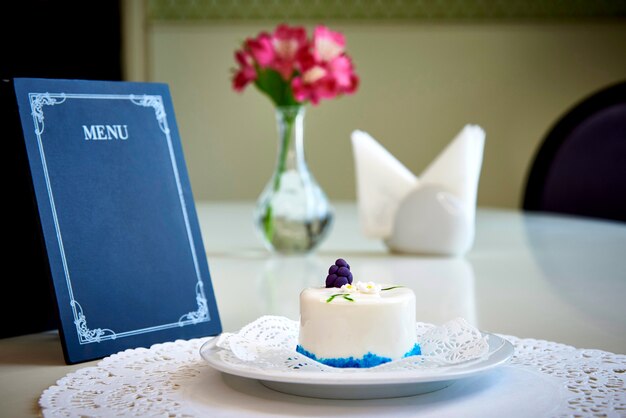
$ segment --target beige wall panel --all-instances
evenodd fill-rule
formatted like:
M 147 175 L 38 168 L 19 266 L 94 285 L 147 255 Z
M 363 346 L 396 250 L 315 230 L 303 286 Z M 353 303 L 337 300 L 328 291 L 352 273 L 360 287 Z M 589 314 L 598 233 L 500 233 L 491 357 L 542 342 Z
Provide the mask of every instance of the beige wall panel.
M 553 123 L 567 108 L 596 89 L 626 78 L 626 24 L 621 22 L 599 23 L 501 23 L 381 24 L 336 22 L 327 25 L 344 33 L 361 81 L 360 90 L 354 95 L 308 107 L 305 123 L 306 152 L 310 168 L 332 200 L 350 200 L 355 198 L 354 165 L 349 135 L 355 128 L 368 131 L 418 175 L 466 123 L 480 124 L 486 131 L 487 137 L 478 200 L 480 206 L 518 207 L 530 162 L 542 138 Z M 241 24 L 209 23 L 187 24 L 153 23 L 148 30 L 148 75 L 150 80 L 168 83 L 171 89 L 195 197 L 199 199 L 222 200 L 255 199 L 271 176 L 276 157 L 277 139 L 272 105 L 253 87 L 239 95 L 230 88 L 230 68 L 234 67 L 233 52 L 245 38 L 273 28 L 274 24 L 250 23 Z

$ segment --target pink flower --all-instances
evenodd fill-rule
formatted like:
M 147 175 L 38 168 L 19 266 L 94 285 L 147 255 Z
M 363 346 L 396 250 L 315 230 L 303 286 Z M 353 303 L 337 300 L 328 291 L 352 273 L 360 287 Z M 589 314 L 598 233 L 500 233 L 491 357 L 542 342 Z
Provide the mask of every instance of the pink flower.
M 322 62 L 318 62 L 312 54 L 306 54 L 301 57 L 301 74 L 297 76 L 292 80 L 291 85 L 294 97 L 298 102 L 303 102 L 310 100 L 314 105 L 318 104 L 321 99 L 329 99 L 336 95 L 335 81 L 326 64 Z
M 332 31 L 324 26 L 317 26 L 314 31 L 313 40 L 313 45 L 315 57 L 317 60 L 329 62 L 344 53 L 345 49 L 345 38 L 341 33 Z
M 245 88 L 247 84 L 255 80 L 257 76 L 257 74 L 253 65 L 252 58 L 249 53 L 240 50 L 235 52 L 235 58 L 240 67 L 238 71 L 234 75 L 232 82 L 234 90 L 241 92 Z
M 263 31 L 255 38 L 247 38 L 244 49 L 249 52 L 249 53 L 254 60 L 261 68 L 265 68 L 271 66 L 275 60 L 276 56 L 274 51 L 273 42 L 273 37 Z
M 295 77 L 292 81 L 291 85 L 294 96 L 297 101 L 302 102 L 309 100 L 316 106 L 321 99 L 330 99 L 343 94 L 350 94 L 356 91 L 358 84 L 358 78 L 355 73 L 352 63 L 348 57 L 343 53 L 326 62 L 317 59 L 316 50 L 312 53 L 302 57 L 301 62 L 301 74 Z
M 302 27 L 290 27 L 284 24 L 280 24 L 276 29 L 271 39 L 271 43 L 273 47 L 275 58 L 271 65 L 272 68 L 279 72 L 286 81 L 290 80 L 298 63 L 298 57 L 302 50 L 308 47 L 308 43 L 305 29 Z
M 329 99 L 336 96 L 333 79 L 328 76 L 327 70 L 320 66 L 315 66 L 305 71 L 301 76 L 293 78 L 291 85 L 295 99 L 299 102 L 304 102 L 309 100 L 315 105 L 317 105 L 321 99 Z
M 329 71 L 336 83 L 336 87 L 338 94 L 350 94 L 356 91 L 358 84 L 358 78 L 354 71 L 352 63 L 346 55 L 341 55 L 331 61 L 327 64 Z
M 346 41 L 341 33 L 332 31 L 324 26 L 317 26 L 314 30 L 312 38 L 308 40 L 305 27 L 282 24 L 277 26 L 272 34 L 262 32 L 255 38 L 249 38 L 245 41 L 242 49 L 236 52 L 235 56 L 238 66 L 232 81 L 234 90 L 241 92 L 251 81 L 278 106 L 303 104 L 309 101 L 316 105 L 323 99 L 330 99 L 340 95 L 354 93 L 358 87 L 359 81 L 350 58 L 345 51 Z

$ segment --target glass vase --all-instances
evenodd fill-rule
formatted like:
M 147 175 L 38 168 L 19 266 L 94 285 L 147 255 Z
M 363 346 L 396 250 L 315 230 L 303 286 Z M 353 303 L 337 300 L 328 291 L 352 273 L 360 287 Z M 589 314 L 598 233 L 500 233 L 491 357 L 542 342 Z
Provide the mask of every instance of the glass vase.
M 325 194 L 309 170 L 305 159 L 304 142 L 304 126 L 305 108 L 301 106 L 291 106 L 287 107 L 277 107 L 275 111 L 278 134 L 278 155 L 274 172 L 269 182 L 258 199 L 254 216 L 257 229 L 266 248 L 279 253 L 306 253 L 315 249 L 323 240 L 331 228 L 333 217 L 333 210 Z

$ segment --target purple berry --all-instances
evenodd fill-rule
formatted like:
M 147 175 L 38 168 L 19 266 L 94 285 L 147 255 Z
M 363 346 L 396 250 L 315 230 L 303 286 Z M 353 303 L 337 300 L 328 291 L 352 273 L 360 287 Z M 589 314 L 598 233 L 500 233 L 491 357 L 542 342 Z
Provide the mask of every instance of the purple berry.
M 339 276 L 346 277 L 350 274 L 350 270 L 346 267 L 340 267 L 337 272 L 336 274 Z
M 335 287 L 340 288 L 344 285 L 348 284 L 348 281 L 346 277 L 338 277 L 335 281 Z
M 353 280 L 352 272 L 350 272 L 350 267 L 346 260 L 340 258 L 336 260 L 334 265 L 330 266 L 326 280 L 326 287 L 329 288 L 333 287 L 338 288 L 346 284 L 352 284 Z
M 348 265 L 348 264 L 344 259 L 340 258 L 335 261 L 335 265 L 339 266 L 340 267 L 347 267 Z
M 326 281 L 326 286 L 327 288 L 336 287 L 335 284 L 335 283 L 337 279 L 337 275 L 335 274 L 331 274 L 327 276 Z

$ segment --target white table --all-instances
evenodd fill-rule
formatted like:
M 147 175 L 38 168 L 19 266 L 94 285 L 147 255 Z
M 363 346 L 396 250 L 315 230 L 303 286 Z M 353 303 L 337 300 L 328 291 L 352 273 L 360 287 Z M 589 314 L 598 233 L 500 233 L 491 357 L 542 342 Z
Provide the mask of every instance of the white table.
M 626 304 L 621 303 L 626 291 L 626 224 L 551 215 L 531 215 L 505 210 L 479 209 L 477 216 L 477 234 L 473 250 L 462 258 L 427 257 L 389 254 L 381 242 L 366 240 L 360 235 L 354 203 L 336 203 L 336 220 L 332 233 L 316 253 L 308 256 L 271 256 L 261 245 L 252 226 L 252 203 L 199 203 L 197 207 L 223 326 L 226 331 L 234 331 L 261 315 L 270 314 L 298 318 L 298 293 L 304 287 L 322 285 L 327 267 L 341 256 L 349 261 L 356 279 L 402 283 L 414 289 L 417 295 L 419 320 L 439 324 L 460 315 L 484 331 L 555 341 L 581 348 L 592 348 L 626 354 Z M 68 373 L 97 362 L 68 366 L 63 364 L 60 343 L 55 331 L 0 340 L 0 416 L 19 416 L 38 415 L 37 399 L 43 390 Z
M 348 259 L 357 280 L 402 283 L 413 288 L 417 296 L 418 320 L 440 324 L 459 315 L 486 331 L 550 340 L 586 348 L 594 348 L 626 354 L 626 304 L 622 303 L 626 293 L 626 224 L 620 223 L 552 215 L 524 214 L 516 211 L 485 209 L 478 210 L 476 239 L 473 249 L 463 258 L 424 257 L 389 254 L 382 242 L 364 239 L 360 233 L 355 205 L 335 203 L 337 216 L 332 232 L 316 253 L 307 257 L 269 256 L 256 237 L 251 218 L 252 204 L 199 205 L 198 210 L 224 328 L 233 331 L 264 313 L 298 318 L 298 294 L 303 287 L 322 285 L 327 268 L 339 257 Z M 236 293 L 240 303 L 229 303 Z

